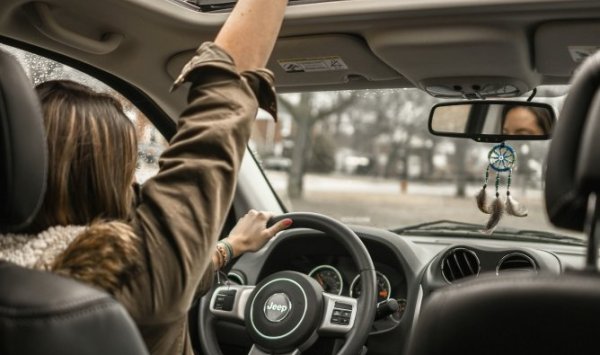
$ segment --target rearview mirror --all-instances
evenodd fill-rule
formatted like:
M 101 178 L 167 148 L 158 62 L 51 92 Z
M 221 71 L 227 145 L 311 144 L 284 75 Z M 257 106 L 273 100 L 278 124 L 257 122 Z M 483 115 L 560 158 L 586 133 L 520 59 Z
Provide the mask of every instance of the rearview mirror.
M 518 101 L 487 101 L 441 103 L 436 105 L 432 108 L 429 120 L 429 129 L 432 134 L 440 136 L 470 138 L 482 142 L 501 142 L 507 140 L 545 140 L 550 138 L 556 120 L 554 112 L 551 106 L 547 104 Z

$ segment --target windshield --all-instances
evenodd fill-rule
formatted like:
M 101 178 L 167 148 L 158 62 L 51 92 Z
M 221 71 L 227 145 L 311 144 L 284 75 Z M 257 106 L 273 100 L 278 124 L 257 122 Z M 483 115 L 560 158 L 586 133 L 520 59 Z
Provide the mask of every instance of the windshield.
M 489 216 L 479 211 L 474 197 L 482 189 L 489 151 L 494 144 L 478 143 L 468 139 L 445 138 L 431 135 L 426 128 L 431 106 L 440 101 L 417 89 L 374 90 L 281 94 L 279 102 L 280 116 L 277 124 L 265 115 L 260 115 L 255 125 L 250 147 L 257 157 L 275 191 L 290 211 L 310 211 L 326 214 L 347 223 L 373 226 L 396 230 L 408 226 L 442 220 L 484 225 Z M 518 161 L 511 180 L 511 196 L 527 207 L 529 216 L 523 217 L 504 216 L 497 228 L 568 233 L 554 228 L 547 219 L 543 199 L 544 167 L 549 141 L 507 141 L 517 153 Z M 538 93 L 534 101 L 549 103 L 559 113 L 567 86 L 547 86 L 538 88 Z M 507 177 L 504 173 L 500 182 L 500 192 L 505 196 Z M 493 199 L 494 180 L 490 179 L 488 192 Z

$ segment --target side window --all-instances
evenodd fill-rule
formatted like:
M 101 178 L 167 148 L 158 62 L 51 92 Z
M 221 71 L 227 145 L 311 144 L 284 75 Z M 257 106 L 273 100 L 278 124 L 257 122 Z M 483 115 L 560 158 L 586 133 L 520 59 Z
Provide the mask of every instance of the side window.
M 73 68 L 63 64 L 41 56 L 6 45 L 0 44 L 0 50 L 4 50 L 12 54 L 21 64 L 34 85 L 51 80 L 71 80 L 90 87 L 96 91 L 109 93 L 117 98 L 122 104 L 128 118 L 133 122 L 137 132 L 138 142 L 138 159 L 136 173 L 137 182 L 142 183 L 158 172 L 158 158 L 167 145 L 166 141 L 142 112 L 137 109 L 130 101 L 108 86 L 96 79 Z

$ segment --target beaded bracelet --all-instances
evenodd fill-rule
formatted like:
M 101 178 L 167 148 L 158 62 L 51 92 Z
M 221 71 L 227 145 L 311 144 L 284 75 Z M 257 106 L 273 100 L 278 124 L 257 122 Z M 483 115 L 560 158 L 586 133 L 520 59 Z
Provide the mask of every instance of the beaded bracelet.
M 216 247 L 218 260 L 218 268 L 219 270 L 226 266 L 234 257 L 233 246 L 227 240 L 223 239 L 217 243 Z
M 223 239 L 223 240 L 219 241 L 226 246 L 229 254 L 229 259 L 230 261 L 234 258 L 234 254 L 232 245 L 231 244 L 227 239 Z
M 229 252 L 226 247 L 223 243 L 219 242 L 216 247 L 217 253 L 219 260 L 219 265 L 218 269 L 221 269 L 228 264 L 230 260 L 229 256 Z

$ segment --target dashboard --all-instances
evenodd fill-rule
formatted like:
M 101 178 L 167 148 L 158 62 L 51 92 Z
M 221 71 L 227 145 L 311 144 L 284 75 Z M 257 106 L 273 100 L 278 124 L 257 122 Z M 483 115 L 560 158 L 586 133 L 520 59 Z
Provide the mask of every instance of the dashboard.
M 441 288 L 486 274 L 492 274 L 498 277 L 510 276 L 517 272 L 540 274 L 559 274 L 567 268 L 583 265 L 585 252 L 584 247 L 559 244 L 472 238 L 400 235 L 380 229 L 354 226 L 353 230 L 361 238 L 373 261 L 377 274 L 377 293 L 378 303 L 394 298 L 401 306 L 398 311 L 374 322 L 366 345 L 370 354 L 402 354 L 412 328 L 418 317 L 421 306 L 433 292 Z M 285 270 L 300 272 L 310 276 L 319 282 L 326 292 L 357 298 L 361 291 L 356 281 L 358 273 L 353 260 L 341 245 L 325 233 L 307 229 L 293 229 L 283 232 L 258 253 L 244 255 L 234 266 L 230 274 L 234 276 L 236 282 L 253 285 L 273 273 Z M 236 337 L 219 338 L 220 342 L 235 342 Z M 327 353 L 320 348 L 313 353 Z

